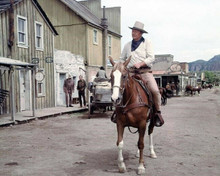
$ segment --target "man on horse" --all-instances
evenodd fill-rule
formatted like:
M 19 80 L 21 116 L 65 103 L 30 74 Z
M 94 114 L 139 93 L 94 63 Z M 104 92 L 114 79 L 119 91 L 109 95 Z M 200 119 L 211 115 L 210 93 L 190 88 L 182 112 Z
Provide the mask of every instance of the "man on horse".
M 160 118 L 162 118 L 161 113 L 161 96 L 155 78 L 154 78 L 152 73 L 150 70 L 152 66 L 153 61 L 155 60 L 151 43 L 148 39 L 143 38 L 143 34 L 148 32 L 144 30 L 144 24 L 138 21 L 136 21 L 133 27 L 128 27 L 133 30 L 132 31 L 132 36 L 133 40 L 129 42 L 125 45 L 121 55 L 121 60 L 125 61 L 127 59 L 131 56 L 131 59 L 128 65 L 128 68 L 131 68 L 135 70 L 141 70 L 139 73 L 139 75 L 142 79 L 149 90 L 152 94 L 153 99 L 155 106 L 156 111 L 156 115 Z M 137 73 L 136 71 L 134 72 Z
M 116 123 L 118 135 L 117 143 L 118 149 L 118 164 L 119 172 L 125 172 L 126 168 L 123 157 L 122 152 L 124 144 L 123 140 L 124 128 L 127 127 L 132 127 L 137 128 L 137 132 L 139 133 L 139 137 L 137 145 L 139 150 L 139 159 L 138 174 L 145 173 L 144 160 L 143 156 L 144 144 L 144 137 L 148 120 L 150 120 L 149 122 L 148 131 L 150 148 L 150 155 L 153 159 L 157 157 L 154 151 L 152 134 L 154 126 L 162 126 L 164 122 L 162 118 L 160 109 L 161 103 L 161 96 L 156 82 L 150 69 L 154 60 L 154 56 L 150 42 L 142 37 L 143 33 L 147 33 L 144 29 L 144 24 L 140 22 L 136 22 L 132 28 L 132 36 L 133 40 L 125 45 L 121 57 L 122 62 L 114 62 L 113 58 L 109 57 L 111 63 L 113 67 L 111 74 L 112 94 L 112 100 L 114 103 L 116 109 L 112 117 L 116 117 Z M 151 102 L 154 101 L 154 104 Z M 115 118 L 111 118 L 112 120 Z

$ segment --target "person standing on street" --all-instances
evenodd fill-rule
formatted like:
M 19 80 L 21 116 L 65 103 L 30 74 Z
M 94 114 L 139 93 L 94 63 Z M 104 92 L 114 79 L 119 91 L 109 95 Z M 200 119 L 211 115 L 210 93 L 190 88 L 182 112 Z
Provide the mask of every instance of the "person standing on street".
M 161 111 L 161 97 L 155 78 L 154 78 L 151 70 L 150 70 L 154 61 L 155 60 L 151 42 L 147 39 L 142 36 L 144 33 L 148 33 L 148 32 L 144 30 L 144 25 L 142 22 L 136 21 L 133 27 L 128 27 L 133 30 L 132 31 L 132 39 L 134 39 L 126 44 L 125 45 L 121 55 L 121 60 L 125 61 L 127 59 L 131 56 L 131 59 L 128 65 L 128 68 L 136 69 L 140 69 L 143 71 L 140 75 L 142 78 L 145 84 L 152 94 L 155 105 L 156 110 L 156 114 L 155 115 L 162 118 Z
M 177 80 L 176 85 L 176 94 L 178 97 L 180 88 L 179 81 L 180 80 Z
M 82 75 L 80 75 L 79 78 L 77 85 L 78 95 L 79 100 L 80 104 L 80 107 L 82 107 L 82 102 L 84 105 L 85 106 L 86 106 L 85 93 L 86 84 L 85 80 L 84 80 Z M 83 103 L 82 101 L 83 98 Z
M 72 94 L 74 91 L 74 82 L 70 74 L 69 73 L 68 77 L 64 82 L 63 89 L 65 93 L 66 105 L 66 107 L 73 107 L 72 104 Z

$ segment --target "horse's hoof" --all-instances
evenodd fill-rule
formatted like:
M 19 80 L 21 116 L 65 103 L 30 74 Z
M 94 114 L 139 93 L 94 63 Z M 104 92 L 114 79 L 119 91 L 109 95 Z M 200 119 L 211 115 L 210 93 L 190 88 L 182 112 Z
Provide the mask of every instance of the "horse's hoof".
M 124 163 L 121 163 L 120 167 L 119 165 L 119 172 L 121 173 L 125 173 L 126 171 L 126 167 Z
M 145 172 L 145 168 L 143 167 L 138 167 L 138 175 L 144 174 Z
M 157 157 L 158 156 L 154 153 L 152 153 L 151 155 L 150 153 L 150 158 L 156 159 Z
M 138 175 L 145 174 L 145 169 L 143 170 L 138 170 Z
M 127 170 L 123 168 L 119 168 L 119 173 L 125 173 L 126 171 Z
M 120 167 L 119 169 L 119 173 L 125 173 L 126 172 L 126 168 L 124 167 Z

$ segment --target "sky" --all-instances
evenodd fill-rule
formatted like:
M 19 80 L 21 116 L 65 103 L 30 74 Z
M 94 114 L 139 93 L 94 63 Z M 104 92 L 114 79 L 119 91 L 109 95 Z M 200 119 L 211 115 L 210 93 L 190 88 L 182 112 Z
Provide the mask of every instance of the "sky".
M 133 27 L 135 21 L 139 21 L 145 24 L 145 29 L 149 33 L 142 35 L 152 41 L 155 54 L 172 54 L 174 57 L 174 61 L 185 62 L 192 62 L 201 59 L 207 61 L 216 55 L 220 54 L 220 0 L 100 0 L 102 1 L 101 5 L 108 7 L 121 7 L 121 20 L 122 50 L 125 43 L 131 40 L 131 30 L 127 27 Z

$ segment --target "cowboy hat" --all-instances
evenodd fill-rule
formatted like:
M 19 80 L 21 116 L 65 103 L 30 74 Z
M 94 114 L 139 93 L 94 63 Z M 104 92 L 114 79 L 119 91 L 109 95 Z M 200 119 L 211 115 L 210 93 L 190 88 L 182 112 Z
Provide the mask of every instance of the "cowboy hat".
M 68 78 L 72 78 L 71 74 L 68 74 Z
M 144 30 L 144 24 L 138 21 L 136 21 L 133 27 L 128 27 L 131 29 L 133 29 L 141 31 L 143 33 L 148 33 L 148 32 Z

